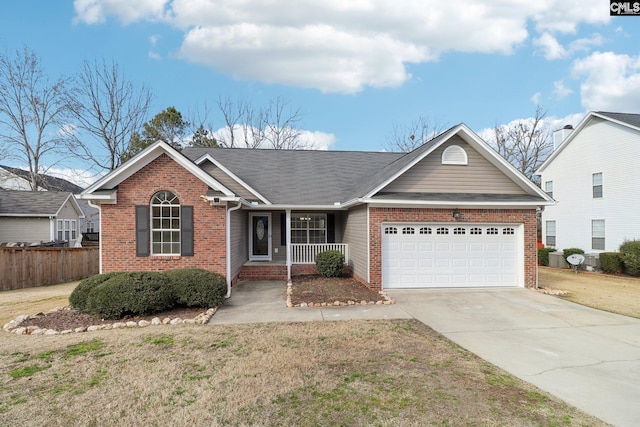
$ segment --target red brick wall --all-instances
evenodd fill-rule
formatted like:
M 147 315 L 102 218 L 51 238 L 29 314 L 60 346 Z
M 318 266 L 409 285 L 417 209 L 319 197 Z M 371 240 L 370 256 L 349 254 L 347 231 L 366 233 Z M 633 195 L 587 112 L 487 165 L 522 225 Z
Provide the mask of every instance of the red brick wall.
M 381 270 L 382 262 L 382 230 L 381 223 L 386 222 L 442 222 L 453 223 L 452 209 L 387 208 L 370 208 L 369 213 L 370 226 L 369 231 L 370 245 L 369 249 L 370 257 L 370 286 L 379 290 L 382 286 L 382 274 Z M 524 283 L 526 287 L 535 287 L 537 274 L 537 246 L 536 223 L 536 209 L 460 209 L 461 219 L 456 222 L 465 223 L 501 223 L 524 224 Z
M 226 276 L 226 239 L 225 230 L 226 208 L 222 206 L 211 206 L 199 197 L 207 193 L 207 185 L 183 168 L 169 157 L 163 154 L 158 158 L 119 185 L 117 193 L 117 205 L 102 205 L 101 216 L 102 272 L 123 271 L 155 271 L 186 267 L 200 267 Z M 181 205 L 191 205 L 194 209 L 194 257 L 173 256 L 156 256 L 136 257 L 135 205 L 149 205 L 154 194 L 163 190 L 171 191 L 177 196 Z

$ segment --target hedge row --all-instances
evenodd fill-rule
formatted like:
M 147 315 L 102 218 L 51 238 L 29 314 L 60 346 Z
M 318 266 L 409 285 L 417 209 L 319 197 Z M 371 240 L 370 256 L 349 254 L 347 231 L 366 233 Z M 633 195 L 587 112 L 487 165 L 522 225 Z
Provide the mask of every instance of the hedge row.
M 125 272 L 96 275 L 81 281 L 69 297 L 71 307 L 80 311 L 88 312 L 109 319 L 117 319 L 129 315 L 144 315 L 157 313 L 176 307 L 198 307 L 209 308 L 218 306 L 223 302 L 226 291 L 226 281 L 224 276 L 205 270 L 196 268 L 171 270 L 166 272 Z

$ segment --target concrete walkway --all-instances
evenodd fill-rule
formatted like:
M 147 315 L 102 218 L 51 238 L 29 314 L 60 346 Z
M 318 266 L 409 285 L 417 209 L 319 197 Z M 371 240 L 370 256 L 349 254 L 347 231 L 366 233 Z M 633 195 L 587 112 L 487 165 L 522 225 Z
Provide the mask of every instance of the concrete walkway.
M 411 318 L 412 316 L 396 305 L 385 305 L 342 307 L 310 308 L 286 307 L 286 283 L 282 281 L 247 281 L 235 286 L 231 296 L 218 310 L 208 323 L 215 324 L 269 322 L 287 322 L 322 321 L 333 320 Z
M 234 288 L 234 293 L 211 319 L 210 323 L 217 324 L 283 321 L 315 321 L 361 319 L 415 318 L 487 361 L 585 411 L 615 426 L 640 426 L 640 320 L 595 310 L 554 297 L 523 289 L 396 290 L 388 293 L 397 301 L 396 305 L 313 308 L 286 308 L 285 283 L 277 280 L 260 282 L 245 282 Z

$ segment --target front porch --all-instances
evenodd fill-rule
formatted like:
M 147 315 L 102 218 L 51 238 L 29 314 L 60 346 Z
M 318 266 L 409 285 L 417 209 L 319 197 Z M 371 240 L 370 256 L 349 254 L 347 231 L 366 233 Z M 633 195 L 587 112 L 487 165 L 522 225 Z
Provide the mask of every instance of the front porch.
M 348 266 L 348 244 L 344 243 L 330 243 L 326 244 L 291 244 L 291 276 L 295 276 L 313 274 L 317 274 L 318 272 L 315 266 L 315 259 L 317 254 L 330 250 L 336 250 L 342 253 L 344 257 L 344 263 Z M 289 271 L 286 258 L 284 259 L 276 259 L 261 261 L 250 260 L 244 264 L 239 275 L 239 280 L 288 280 L 289 276 Z

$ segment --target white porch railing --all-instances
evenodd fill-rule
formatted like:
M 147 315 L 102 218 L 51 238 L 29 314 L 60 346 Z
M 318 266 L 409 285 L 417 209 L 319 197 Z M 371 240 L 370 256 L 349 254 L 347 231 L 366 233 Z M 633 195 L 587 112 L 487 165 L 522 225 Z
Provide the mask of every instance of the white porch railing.
M 347 264 L 349 260 L 348 251 L 348 244 L 344 243 L 327 243 L 325 244 L 291 244 L 291 255 L 292 264 L 315 264 L 315 258 L 318 253 L 330 250 L 336 250 L 340 252 L 344 255 L 345 264 Z

